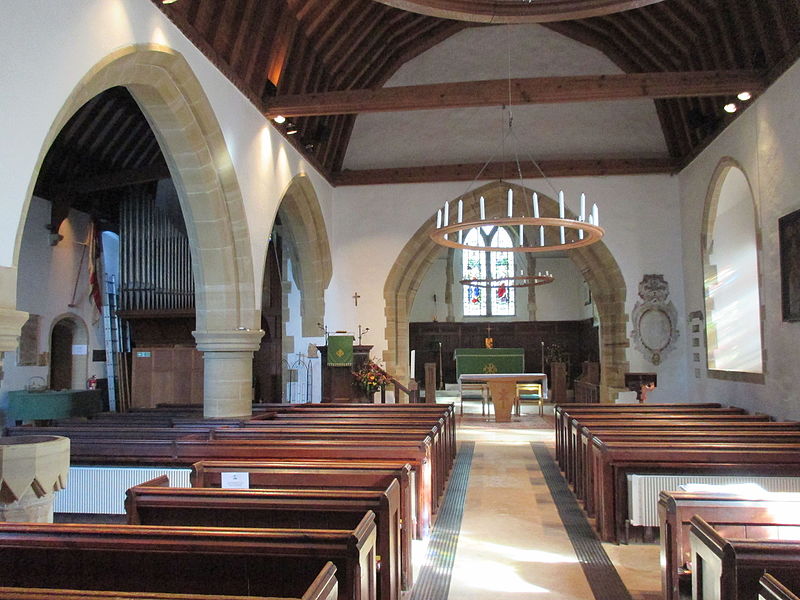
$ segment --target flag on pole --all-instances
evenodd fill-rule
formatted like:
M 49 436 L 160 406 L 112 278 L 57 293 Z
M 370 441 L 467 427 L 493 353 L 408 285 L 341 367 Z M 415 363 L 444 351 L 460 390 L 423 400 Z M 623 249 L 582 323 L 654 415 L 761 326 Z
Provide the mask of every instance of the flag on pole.
M 93 307 L 93 315 L 92 322 L 96 323 L 99 319 L 102 313 L 102 297 L 100 281 L 100 276 L 102 269 L 102 264 L 101 260 L 102 252 L 102 242 L 100 236 L 101 232 L 92 221 L 89 230 L 88 251 L 89 259 L 88 263 L 89 283 L 89 291 L 90 301 Z

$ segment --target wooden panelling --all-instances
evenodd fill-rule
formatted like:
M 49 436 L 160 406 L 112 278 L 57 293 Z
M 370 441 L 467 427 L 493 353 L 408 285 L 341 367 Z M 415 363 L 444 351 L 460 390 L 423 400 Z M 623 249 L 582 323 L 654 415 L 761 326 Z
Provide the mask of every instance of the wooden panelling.
M 484 348 L 484 340 L 487 336 L 487 324 L 490 328 L 495 348 L 510 347 L 525 349 L 525 367 L 527 372 L 539 372 L 542 367 L 542 342 L 546 349 L 555 344 L 569 354 L 570 364 L 568 383 L 580 374 L 582 361 L 597 360 L 599 352 L 598 330 L 590 319 L 577 321 L 471 322 L 421 322 L 409 323 L 410 349 L 416 350 L 416 373 L 423 375 L 425 362 L 439 364 L 439 343 L 441 342 L 441 360 L 445 383 L 456 383 L 454 352 L 455 348 Z M 549 365 L 545 363 L 545 372 L 549 372 Z

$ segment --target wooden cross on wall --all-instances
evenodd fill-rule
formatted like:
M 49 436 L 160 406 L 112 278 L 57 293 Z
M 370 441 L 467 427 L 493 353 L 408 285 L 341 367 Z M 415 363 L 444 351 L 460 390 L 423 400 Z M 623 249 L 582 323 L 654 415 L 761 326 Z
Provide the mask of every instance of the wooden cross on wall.
M 352 297 L 353 297 L 355 304 L 356 308 L 358 305 L 358 300 L 361 296 L 356 292 L 355 292 Z

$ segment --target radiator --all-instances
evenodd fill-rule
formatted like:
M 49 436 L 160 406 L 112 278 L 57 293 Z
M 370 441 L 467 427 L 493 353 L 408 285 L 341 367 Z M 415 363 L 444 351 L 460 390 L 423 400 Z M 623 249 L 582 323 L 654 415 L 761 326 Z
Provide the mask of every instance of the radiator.
M 68 483 L 66 488 L 55 493 L 54 513 L 120 514 L 125 514 L 124 501 L 126 492 L 129 488 L 162 475 L 168 475 L 171 487 L 190 487 L 190 469 L 99 466 L 74 466 L 69 469 Z
M 679 491 L 681 485 L 692 484 L 724 485 L 732 484 L 755 483 L 770 492 L 800 492 L 800 477 L 767 477 L 696 475 L 646 475 L 628 474 L 628 512 L 630 525 L 637 526 L 659 526 L 658 507 L 659 491 Z

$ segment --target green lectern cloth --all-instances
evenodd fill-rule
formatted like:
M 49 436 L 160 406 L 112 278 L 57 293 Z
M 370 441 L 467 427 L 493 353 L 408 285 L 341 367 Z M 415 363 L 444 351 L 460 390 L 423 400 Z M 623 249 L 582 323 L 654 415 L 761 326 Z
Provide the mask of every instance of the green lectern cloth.
M 335 367 L 352 366 L 353 356 L 353 344 L 354 338 L 350 335 L 333 335 L 328 337 L 327 352 L 327 365 Z

